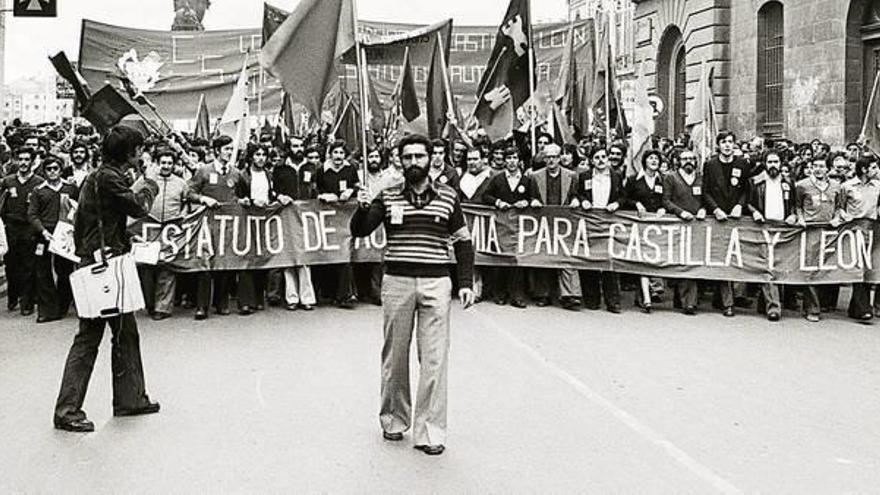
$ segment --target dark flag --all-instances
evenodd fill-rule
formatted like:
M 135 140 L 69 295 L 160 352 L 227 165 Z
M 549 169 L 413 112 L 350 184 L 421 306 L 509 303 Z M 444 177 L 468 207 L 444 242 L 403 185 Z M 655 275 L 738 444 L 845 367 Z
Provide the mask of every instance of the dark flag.
M 210 119 L 204 93 L 200 97 L 199 105 L 196 116 L 196 123 L 194 133 L 194 138 L 197 139 L 210 140 L 211 136 Z
M 400 109 L 401 113 L 407 122 L 411 122 L 418 118 L 421 114 L 418 98 L 415 87 L 415 83 L 412 71 L 412 68 L 408 49 L 405 54 L 401 78 L 399 85 L 399 96 L 398 94 Z
M 262 41 L 261 46 L 264 46 L 265 44 L 287 17 L 289 13 L 283 10 L 265 3 L 264 4 L 264 9 L 262 29 Z
M 61 77 L 71 84 L 74 90 L 78 107 L 84 109 L 91 97 L 91 92 L 87 82 L 82 76 L 72 65 L 64 52 L 62 51 L 49 58 L 53 66 Z
M 442 59 L 440 51 L 441 49 L 439 40 L 435 38 L 431 63 L 427 83 L 427 91 L 426 95 L 427 111 L 428 134 L 432 139 L 442 137 L 448 121 L 448 113 L 449 109 L 446 96 L 445 79 L 443 75 Z
M 110 85 L 106 85 L 93 95 L 83 112 L 83 117 L 93 124 L 99 132 L 106 133 L 111 128 L 122 120 L 122 118 L 128 115 L 137 113 L 136 109 L 120 94 Z
M 880 152 L 880 115 L 878 115 L 878 109 L 880 109 L 880 98 L 878 98 L 878 83 L 880 83 L 880 71 L 875 76 L 872 92 L 865 115 L 862 132 L 860 136 L 859 142 L 866 145 L 869 149 L 875 153 Z
M 478 96 L 475 114 L 489 135 L 494 140 L 508 136 L 515 126 L 516 111 L 526 103 L 530 97 L 529 61 L 531 30 L 528 0 L 512 0 L 496 37 L 496 42 L 477 92 Z

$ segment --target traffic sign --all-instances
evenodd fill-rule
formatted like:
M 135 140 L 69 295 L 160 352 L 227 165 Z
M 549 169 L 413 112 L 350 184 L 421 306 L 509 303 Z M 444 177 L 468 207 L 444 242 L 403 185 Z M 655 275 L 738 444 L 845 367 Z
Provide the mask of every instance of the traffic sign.
M 654 110 L 653 115 L 655 119 L 661 115 L 665 109 L 665 106 L 662 98 L 656 95 L 650 95 L 648 98 L 649 102 Z
M 14 0 L 13 15 L 16 17 L 57 17 L 57 0 Z

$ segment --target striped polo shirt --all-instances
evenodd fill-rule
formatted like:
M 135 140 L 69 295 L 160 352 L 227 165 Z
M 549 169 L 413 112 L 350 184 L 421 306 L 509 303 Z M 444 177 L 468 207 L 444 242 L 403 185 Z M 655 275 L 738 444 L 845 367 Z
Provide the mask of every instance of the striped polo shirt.
M 466 225 L 456 190 L 441 184 L 432 184 L 420 195 L 409 188 L 399 187 L 384 190 L 372 203 L 368 209 L 359 209 L 352 220 L 352 233 L 356 236 L 367 236 L 380 224 L 384 224 L 386 239 L 384 258 L 386 273 L 392 275 L 425 277 L 449 275 L 447 264 L 452 263 L 449 252 L 451 235 Z

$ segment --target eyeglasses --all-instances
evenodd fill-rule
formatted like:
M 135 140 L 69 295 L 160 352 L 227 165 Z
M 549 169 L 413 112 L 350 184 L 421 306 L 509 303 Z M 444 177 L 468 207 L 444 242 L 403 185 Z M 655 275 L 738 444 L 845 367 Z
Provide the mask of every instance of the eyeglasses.
M 61 170 L 60 167 L 45 167 L 45 171 L 48 172 L 56 172 Z

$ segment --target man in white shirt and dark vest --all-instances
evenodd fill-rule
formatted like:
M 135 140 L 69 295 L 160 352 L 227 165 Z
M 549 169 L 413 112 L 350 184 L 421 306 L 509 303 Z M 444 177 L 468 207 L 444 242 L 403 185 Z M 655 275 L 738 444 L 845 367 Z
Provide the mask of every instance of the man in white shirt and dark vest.
M 449 342 L 449 319 L 452 285 L 448 269 L 450 240 L 454 248 L 460 288 L 458 295 L 465 309 L 475 301 L 472 289 L 474 250 L 456 191 L 429 178 L 428 172 L 432 149 L 430 141 L 425 136 L 409 135 L 398 143 L 399 154 L 404 166 L 405 185 L 385 190 L 375 200 L 364 190 L 358 193 L 359 207 L 351 221 L 352 236 L 366 237 L 380 225 L 384 225 L 387 241 L 384 255 L 385 271 L 382 286 L 385 343 L 382 352 L 382 376 L 380 422 L 385 440 L 401 441 L 405 432 L 413 427 L 414 447 L 429 455 L 441 455 L 445 449 L 447 422 L 447 374 Z M 420 369 L 414 420 L 410 395 L 409 350 L 414 329 L 416 333 Z

